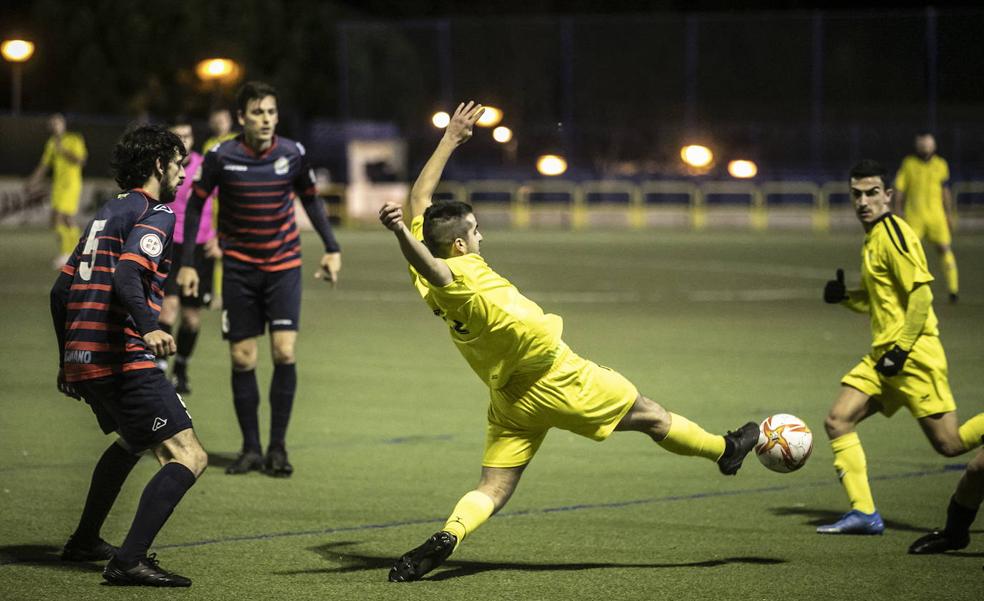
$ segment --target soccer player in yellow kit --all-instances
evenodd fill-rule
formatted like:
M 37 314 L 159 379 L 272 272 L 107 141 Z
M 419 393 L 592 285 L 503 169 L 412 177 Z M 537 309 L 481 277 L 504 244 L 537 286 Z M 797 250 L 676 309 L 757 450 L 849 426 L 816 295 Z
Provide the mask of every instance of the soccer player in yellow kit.
M 87 157 L 87 150 L 82 135 L 75 132 L 67 131 L 65 117 L 58 112 L 49 118 L 48 124 L 52 135 L 46 142 L 41 160 L 29 180 L 29 186 L 36 187 L 46 171 L 50 170 L 52 175 L 51 194 L 52 224 L 58 238 L 59 254 L 53 263 L 56 269 L 60 269 L 74 250 L 82 232 L 75 223 L 74 218 L 78 211 L 82 185 L 82 169 Z
M 872 350 L 841 381 L 841 390 L 826 419 L 825 426 L 834 454 L 834 465 L 853 508 L 835 523 L 818 527 L 816 532 L 824 534 L 882 534 L 884 523 L 874 504 L 867 477 L 866 458 L 855 428 L 860 422 L 879 411 L 889 417 L 904 406 L 915 417 L 935 450 L 946 457 L 959 455 L 981 445 L 984 434 L 984 413 L 976 415 L 958 427 L 955 404 L 948 381 L 946 357 L 939 338 L 938 321 L 932 307 L 932 294 L 929 284 L 934 278 L 928 271 L 925 255 L 918 237 L 907 223 L 890 212 L 892 189 L 888 187 L 885 169 L 875 161 L 863 160 L 850 171 L 850 192 L 858 218 L 866 233 L 861 255 L 861 289 L 847 291 L 842 270 L 838 270 L 836 279 L 828 282 L 824 291 L 824 301 L 869 314 L 872 334 Z
M 733 476 L 758 439 L 759 429 L 752 421 L 725 436 L 709 434 L 696 424 L 639 394 L 634 385 L 620 374 L 578 356 L 562 340 L 562 318 L 545 312 L 522 294 L 510 282 L 491 269 L 480 254 L 481 235 L 470 206 L 460 202 L 443 202 L 431 205 L 431 196 L 454 149 L 469 139 L 483 108 L 470 102 L 458 106 L 439 145 L 423 169 L 411 192 L 412 225 L 406 227 L 401 203 L 388 203 L 379 210 L 382 224 L 394 232 L 409 266 L 413 283 L 432 311 L 446 322 L 451 339 L 470 366 L 490 389 L 485 448 L 479 485 L 459 500 L 443 528 L 421 545 L 399 558 L 388 575 L 391 582 L 415 581 L 442 563 L 462 540 L 506 504 L 550 427 L 562 428 L 601 442 L 614 431 L 638 431 L 646 434 L 671 453 L 704 457 L 717 463 L 721 472 Z
M 904 218 L 919 239 L 927 239 L 937 247 L 951 302 L 957 302 L 959 291 L 958 270 L 954 254 L 951 247 L 952 213 L 954 209 L 952 197 L 948 182 L 950 176 L 947 162 L 936 153 L 936 142 L 932 133 L 921 133 L 916 136 L 915 143 L 916 154 L 907 156 L 903 161 L 895 179 L 896 202 Z

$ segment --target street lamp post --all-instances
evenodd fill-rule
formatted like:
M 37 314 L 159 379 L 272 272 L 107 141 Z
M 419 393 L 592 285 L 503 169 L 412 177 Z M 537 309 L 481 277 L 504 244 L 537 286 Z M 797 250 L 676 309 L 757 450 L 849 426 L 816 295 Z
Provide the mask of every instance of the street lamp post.
M 18 39 L 11 39 L 0 42 L 0 52 L 5 60 L 11 63 L 12 67 L 11 110 L 12 115 L 19 115 L 21 108 L 22 84 L 22 64 L 29 60 L 34 52 L 34 43 L 26 40 Z

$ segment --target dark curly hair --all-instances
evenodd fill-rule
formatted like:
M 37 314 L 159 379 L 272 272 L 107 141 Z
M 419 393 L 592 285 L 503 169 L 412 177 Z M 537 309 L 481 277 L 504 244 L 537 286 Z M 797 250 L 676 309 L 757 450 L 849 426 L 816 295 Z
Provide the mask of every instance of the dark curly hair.
M 141 187 L 154 172 L 158 159 L 163 167 L 174 159 L 175 152 L 179 154 L 182 161 L 186 155 L 184 145 L 176 135 L 163 127 L 155 126 L 140 126 L 125 133 L 120 139 L 113 150 L 111 164 L 117 184 L 124 190 Z

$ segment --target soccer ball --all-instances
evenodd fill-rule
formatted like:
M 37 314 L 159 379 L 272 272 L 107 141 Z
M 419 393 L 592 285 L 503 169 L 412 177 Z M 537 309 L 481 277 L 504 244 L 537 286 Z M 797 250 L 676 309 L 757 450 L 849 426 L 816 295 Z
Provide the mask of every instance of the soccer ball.
M 813 436 L 808 426 L 798 417 L 788 414 L 776 414 L 765 419 L 760 425 L 759 440 L 755 448 L 756 454 L 761 463 L 770 470 L 782 473 L 792 472 L 802 467 L 810 456 L 813 448 Z

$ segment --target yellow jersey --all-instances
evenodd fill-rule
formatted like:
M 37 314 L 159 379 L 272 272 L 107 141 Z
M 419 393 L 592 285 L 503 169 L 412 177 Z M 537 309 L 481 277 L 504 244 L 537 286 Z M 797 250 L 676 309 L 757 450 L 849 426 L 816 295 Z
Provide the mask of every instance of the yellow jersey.
M 561 316 L 546 313 L 535 303 L 522 295 L 514 285 L 491 269 L 480 255 L 473 253 L 444 260 L 453 274 L 453 281 L 444 287 L 433 286 L 410 266 L 411 281 L 433 312 L 445 320 L 452 340 L 461 354 L 482 381 L 492 389 L 503 388 L 514 375 L 544 372 L 551 367 L 560 349 L 563 324 Z M 422 240 L 423 216 L 417 216 L 411 224 L 411 232 L 418 240 Z
M 79 162 L 72 162 L 56 150 L 58 143 L 55 136 L 51 136 L 46 142 L 41 160 L 44 165 L 52 170 L 52 188 L 57 189 L 80 189 L 82 182 L 82 167 L 87 155 L 87 150 L 83 138 L 80 134 L 72 132 L 65 132 L 61 138 L 61 148 L 78 158 Z
M 894 188 L 904 193 L 905 213 L 924 219 L 937 218 L 945 218 L 943 203 L 943 187 L 948 181 L 950 176 L 947 161 L 940 156 L 934 155 L 928 160 L 924 160 L 914 155 L 909 155 L 903 161 L 896 176 Z
M 909 296 L 917 285 L 932 282 L 934 278 L 929 272 L 924 251 L 919 239 L 908 224 L 897 216 L 888 213 L 876 222 L 867 234 L 862 248 L 861 277 L 862 286 L 868 296 L 873 349 L 896 343 L 904 324 Z M 919 335 L 938 336 L 938 320 L 932 307 Z
M 220 136 L 213 136 L 207 139 L 202 146 L 201 154 L 203 155 L 216 145 L 227 140 L 235 138 L 238 134 L 235 132 L 229 132 Z

